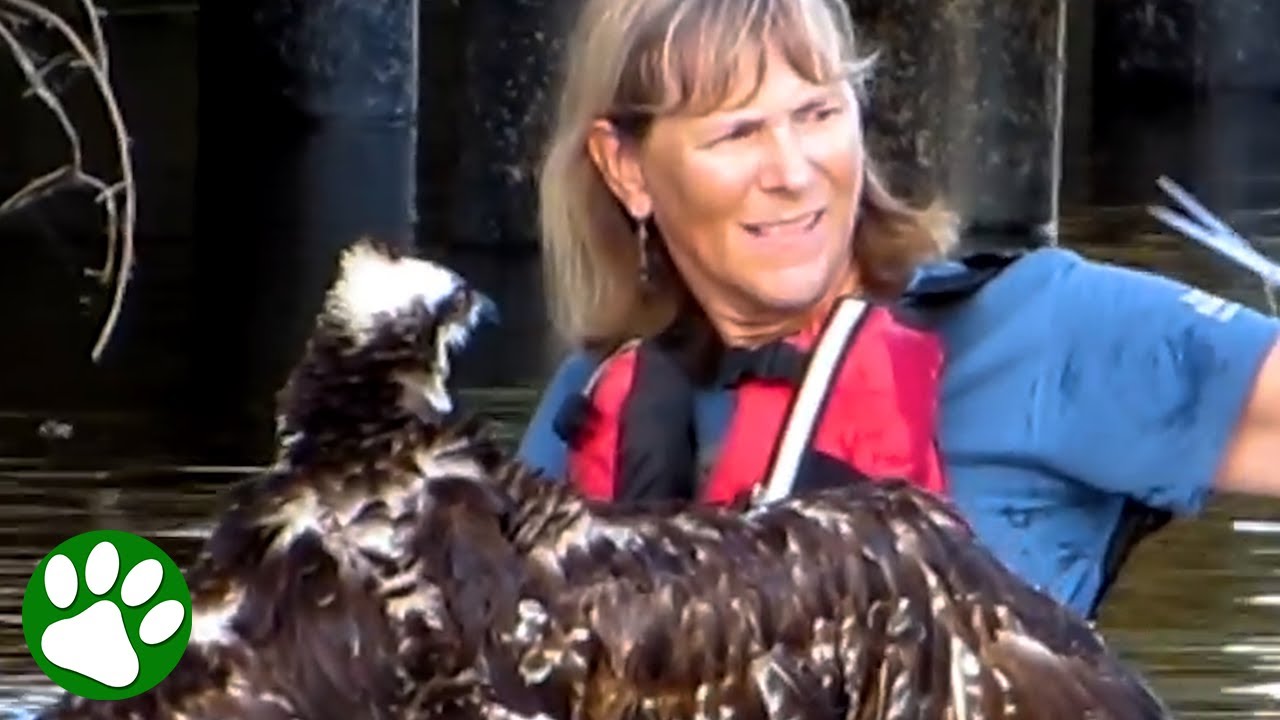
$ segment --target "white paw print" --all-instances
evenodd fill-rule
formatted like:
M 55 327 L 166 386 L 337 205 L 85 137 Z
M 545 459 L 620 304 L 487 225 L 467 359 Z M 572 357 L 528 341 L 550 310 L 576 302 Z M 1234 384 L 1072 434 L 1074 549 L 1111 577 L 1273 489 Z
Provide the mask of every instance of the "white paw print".
M 127 632 L 121 610 L 113 600 L 101 599 L 75 616 L 57 621 L 45 629 L 41 639 L 41 651 L 50 662 L 66 670 L 79 673 L 110 687 L 123 688 L 135 681 L 139 673 L 139 658 Z M 149 645 L 156 645 L 172 637 L 182 625 L 185 609 L 180 601 L 171 599 L 157 604 L 148 611 L 136 630 L 139 640 Z M 112 543 L 105 541 L 95 546 L 88 556 L 84 570 L 85 587 L 95 596 L 102 596 L 113 588 L 119 575 L 120 563 L 118 551 Z M 49 559 L 44 576 L 45 591 L 51 603 L 61 609 L 70 608 L 79 589 L 77 571 L 69 557 L 59 554 Z M 163 568 L 156 559 L 146 559 L 134 566 L 125 577 L 121 589 L 121 600 L 130 607 L 137 607 L 151 600 L 163 581 Z

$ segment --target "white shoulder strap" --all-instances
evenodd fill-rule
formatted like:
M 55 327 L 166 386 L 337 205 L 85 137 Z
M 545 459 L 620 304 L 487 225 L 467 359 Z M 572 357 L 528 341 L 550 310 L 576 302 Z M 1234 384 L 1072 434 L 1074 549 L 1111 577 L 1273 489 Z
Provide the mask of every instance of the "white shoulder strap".
M 610 362 L 619 355 L 636 347 L 642 342 L 642 338 L 631 338 L 621 344 L 607 355 L 602 358 L 594 369 L 586 382 L 580 392 L 585 397 L 589 397 L 594 390 L 597 383 Z
M 827 400 L 850 341 L 859 327 L 867 309 L 867 303 L 852 297 L 841 298 L 829 317 L 811 353 L 801 385 L 793 398 L 783 427 L 781 440 L 776 447 L 770 469 L 757 494 L 755 504 L 768 504 L 787 497 L 794 487 L 796 473 L 812 438 L 814 429 Z

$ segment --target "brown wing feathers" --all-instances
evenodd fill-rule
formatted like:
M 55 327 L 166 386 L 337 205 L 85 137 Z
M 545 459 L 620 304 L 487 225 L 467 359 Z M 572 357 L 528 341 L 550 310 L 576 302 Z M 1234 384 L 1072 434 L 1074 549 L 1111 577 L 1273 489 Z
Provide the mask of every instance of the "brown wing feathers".
M 451 440 L 416 498 L 401 498 L 392 513 L 381 499 L 345 513 L 345 530 L 328 527 L 320 511 L 310 518 L 310 532 L 298 532 L 281 502 L 250 500 L 228 515 L 192 585 L 211 609 L 222 592 L 239 592 L 238 612 L 227 642 L 194 647 L 178 672 L 149 698 L 127 703 L 143 717 L 167 717 L 180 707 L 186 717 L 355 717 L 626 720 L 633 718 L 854 718 L 1136 718 L 1164 718 L 1168 714 L 1137 677 L 1115 659 L 1085 622 L 1020 582 L 979 546 L 949 506 L 915 488 L 894 484 L 855 484 L 816 492 L 747 513 L 700 507 L 608 507 L 586 503 L 569 490 L 514 467 L 497 467 L 487 440 Z M 356 541 L 393 518 L 413 532 L 409 558 L 390 568 L 352 549 Z M 261 491 L 299 488 L 267 479 L 255 485 Z M 288 531 L 296 534 L 279 552 L 264 552 Z
M 733 717 L 825 717 L 827 713 L 856 718 L 1045 717 L 1160 718 L 1167 713 L 1138 678 L 1114 659 L 1086 623 L 1022 584 L 977 545 L 960 519 L 947 506 L 903 484 L 832 489 L 744 515 L 691 507 L 677 517 L 641 509 L 582 507 L 563 511 L 573 522 L 541 525 L 544 534 L 523 540 L 544 566 L 532 572 L 549 584 L 538 593 L 549 601 L 548 641 L 515 648 L 546 666 L 564 655 L 563 639 L 575 631 L 585 638 L 587 670 L 573 675 L 591 718 L 724 716 Z M 572 496 L 538 490 L 522 502 L 577 505 Z M 823 707 L 817 715 L 782 710 Z

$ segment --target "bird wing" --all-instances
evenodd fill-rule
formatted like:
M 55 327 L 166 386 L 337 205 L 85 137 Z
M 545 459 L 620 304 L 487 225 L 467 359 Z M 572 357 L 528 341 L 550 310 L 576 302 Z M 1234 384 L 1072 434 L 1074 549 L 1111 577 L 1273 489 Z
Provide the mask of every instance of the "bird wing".
M 746 514 L 714 508 L 588 505 L 577 521 L 545 532 L 529 555 L 534 577 L 521 604 L 519 642 L 513 642 L 527 680 L 562 684 L 584 718 L 693 717 L 825 718 L 1165 718 L 1169 714 L 1138 676 L 1118 661 L 1087 622 L 1020 580 L 979 544 L 963 521 L 942 501 L 908 484 L 856 482 L 809 493 Z

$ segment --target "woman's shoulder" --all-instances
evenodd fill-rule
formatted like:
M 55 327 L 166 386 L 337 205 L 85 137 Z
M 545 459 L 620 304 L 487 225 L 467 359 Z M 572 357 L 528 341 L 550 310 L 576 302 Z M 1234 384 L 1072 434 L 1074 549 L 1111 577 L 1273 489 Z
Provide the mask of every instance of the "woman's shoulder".
M 1275 323 L 1271 318 L 1177 279 L 1154 272 L 1087 257 L 1069 248 L 1047 247 L 1005 255 L 982 254 L 922 266 L 902 300 L 925 325 L 954 341 L 985 338 L 996 329 L 1026 327 L 1029 332 L 1050 324 L 1058 334 L 1073 327 L 1093 334 L 1111 329 L 1132 333 L 1130 322 L 1139 320 L 1184 323 L 1189 320 L 1245 326 L 1246 333 Z
M 1164 344 L 1175 336 L 1193 335 L 1222 349 L 1245 349 L 1239 345 L 1262 347 L 1274 339 L 1279 325 L 1276 319 L 1227 296 L 1157 272 L 1104 260 L 1087 258 L 1075 252 L 1058 248 L 1047 248 L 1028 255 L 1021 277 L 1016 272 L 1008 277 L 1008 287 L 1040 296 L 1047 318 L 1061 331 L 1073 330 L 1080 341 L 1114 336 L 1137 342 L 1150 338 Z M 1008 292 L 1004 287 L 992 286 L 997 293 Z

